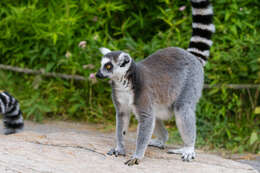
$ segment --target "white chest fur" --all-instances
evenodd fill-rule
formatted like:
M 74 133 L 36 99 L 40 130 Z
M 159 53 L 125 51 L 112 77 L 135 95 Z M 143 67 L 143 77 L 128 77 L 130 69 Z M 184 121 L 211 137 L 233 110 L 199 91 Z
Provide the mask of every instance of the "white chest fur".
M 119 103 L 123 105 L 126 105 L 131 106 L 133 103 L 133 96 L 132 92 L 128 90 L 129 91 L 118 91 L 117 94 L 117 98 Z
M 133 105 L 133 101 L 134 97 L 132 89 L 129 87 L 123 87 L 125 86 L 118 84 L 120 85 L 116 85 L 115 89 L 117 101 L 122 107 L 123 108 L 127 109 L 131 109 L 132 111 Z

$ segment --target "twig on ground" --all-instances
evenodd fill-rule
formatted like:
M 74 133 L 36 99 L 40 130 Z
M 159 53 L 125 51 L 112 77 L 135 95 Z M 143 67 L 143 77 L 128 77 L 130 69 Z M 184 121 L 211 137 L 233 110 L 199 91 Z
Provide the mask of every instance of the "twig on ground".
M 96 151 L 92 149 L 86 147 L 80 146 L 65 145 L 50 144 L 40 143 L 42 142 L 36 141 L 30 141 L 30 143 L 36 144 L 49 146 L 56 147 L 70 148 L 74 148 L 81 149 L 93 152 L 101 155 L 105 157 L 106 157 L 106 154 L 99 152 Z

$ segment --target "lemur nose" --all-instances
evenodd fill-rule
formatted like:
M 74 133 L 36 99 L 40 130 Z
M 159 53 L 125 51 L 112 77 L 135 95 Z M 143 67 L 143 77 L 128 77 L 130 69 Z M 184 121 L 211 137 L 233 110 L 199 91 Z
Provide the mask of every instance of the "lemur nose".
M 100 71 L 100 70 L 96 73 L 96 77 L 100 79 L 106 78 L 105 77 Z

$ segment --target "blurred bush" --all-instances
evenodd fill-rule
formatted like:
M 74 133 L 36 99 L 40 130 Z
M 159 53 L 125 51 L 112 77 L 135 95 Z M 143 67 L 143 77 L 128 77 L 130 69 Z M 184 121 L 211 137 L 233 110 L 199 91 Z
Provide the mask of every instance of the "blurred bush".
M 35 69 L 42 69 L 48 72 L 57 72 L 83 75 L 87 78 L 98 69 L 101 57 L 98 48 L 103 46 L 115 50 L 119 49 L 130 53 L 135 60 L 141 60 L 158 49 L 171 46 L 187 48 L 191 34 L 191 13 L 189 1 L 171 0 L 152 0 L 148 1 L 140 0 L 112 0 L 108 1 L 96 0 L 51 0 L 47 1 L 39 0 L 0 0 L 0 63 L 10 65 Z M 110 95 L 111 90 L 107 81 L 96 81 L 81 82 L 47 78 L 0 71 L 0 87 L 13 93 L 20 101 L 26 118 L 38 121 L 48 118 L 67 120 L 78 120 L 99 123 L 115 123 L 114 110 Z M 215 14 L 216 33 L 214 35 L 214 44 L 211 50 L 211 57 L 205 68 L 205 80 L 206 84 L 249 83 L 253 84 L 260 82 L 259 62 L 260 58 L 260 2 L 256 0 L 219 0 L 213 2 Z M 254 89 L 234 90 L 224 88 L 204 89 L 204 95 L 197 108 L 198 140 L 199 146 L 206 146 L 229 149 L 234 152 L 248 151 L 253 152 L 259 152 L 260 144 L 260 118 L 255 109 L 259 104 L 259 90 Z M 170 120 L 168 124 L 172 132 L 177 133 L 174 120 Z

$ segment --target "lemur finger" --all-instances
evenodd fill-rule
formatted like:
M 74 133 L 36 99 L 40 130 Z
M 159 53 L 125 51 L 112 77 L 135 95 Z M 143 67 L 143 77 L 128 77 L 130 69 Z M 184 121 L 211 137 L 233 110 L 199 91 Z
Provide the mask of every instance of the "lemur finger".
M 132 158 L 134 159 L 131 159 L 125 162 L 126 165 L 131 166 L 136 165 L 134 164 L 138 165 L 140 162 L 140 160 L 136 158 Z
M 182 157 L 182 161 L 185 161 L 183 162 L 187 161 L 187 155 L 182 155 L 181 159 Z
M 192 152 L 192 159 L 195 159 L 196 155 L 195 151 L 193 154 Z
M 119 154 L 119 152 L 117 151 L 115 151 L 114 154 L 117 158 Z
M 188 161 L 191 161 L 192 159 L 192 155 L 188 155 Z
M 115 153 L 115 149 L 112 149 L 106 153 L 109 155 L 113 155 Z
M 190 162 L 192 159 L 192 154 L 186 154 L 188 153 L 182 155 L 182 160 L 185 161 Z
M 115 155 L 117 157 L 121 155 L 121 156 L 125 156 L 126 155 L 124 151 L 119 151 L 116 149 L 112 149 L 106 153 L 108 154 L 106 155 L 111 155 L 109 156 Z

